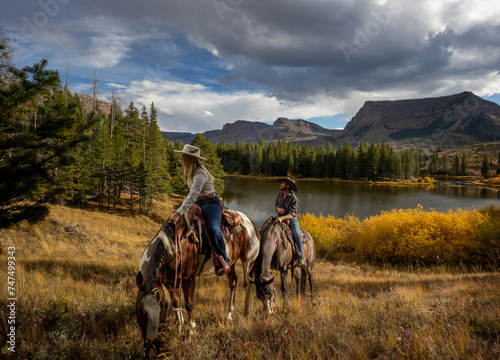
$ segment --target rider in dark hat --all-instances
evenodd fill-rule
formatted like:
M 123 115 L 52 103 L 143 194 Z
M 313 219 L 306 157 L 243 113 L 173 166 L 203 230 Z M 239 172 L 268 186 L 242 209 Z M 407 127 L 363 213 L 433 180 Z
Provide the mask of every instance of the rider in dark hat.
M 307 265 L 305 261 L 301 233 L 299 223 L 297 218 L 298 202 L 298 197 L 293 193 L 298 191 L 295 181 L 289 177 L 280 179 L 280 192 L 277 197 L 275 203 L 275 208 L 279 215 L 275 221 L 281 222 L 289 220 L 289 227 L 291 228 L 294 240 L 299 248 L 301 257 L 298 261 L 299 268 L 306 268 Z

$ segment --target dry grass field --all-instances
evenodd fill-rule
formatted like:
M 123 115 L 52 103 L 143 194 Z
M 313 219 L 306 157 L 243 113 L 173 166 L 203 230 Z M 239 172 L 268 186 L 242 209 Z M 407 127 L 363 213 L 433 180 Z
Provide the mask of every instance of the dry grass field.
M 500 359 L 500 274 L 496 272 L 468 271 L 450 267 L 421 268 L 378 266 L 320 260 L 315 267 L 315 294 L 298 299 L 290 296 L 284 309 L 279 290 L 278 312 L 273 318 L 262 318 L 258 300 L 252 300 L 251 315 L 247 318 L 242 317 L 243 289 L 240 282 L 237 293 L 237 309 L 233 323 L 224 323 L 223 317 L 227 302 L 225 278 L 201 278 L 196 294 L 197 333 L 193 336 L 179 335 L 173 317 L 169 318 L 155 341 L 156 359 Z M 3 328 L 0 332 L 0 358 L 41 359 L 141 359 L 143 354 L 140 332 L 135 320 L 135 277 L 141 252 L 159 228 L 160 224 L 143 215 L 114 214 L 55 206 L 47 220 L 35 226 L 23 225 L 11 230 L 0 230 L 0 276 L 3 280 L 0 292 L 1 323 Z M 8 350 L 6 334 L 8 315 L 6 307 L 8 248 L 15 246 L 15 287 L 17 296 L 15 318 L 17 322 L 15 356 Z M 294 284 L 288 287 L 291 296 L 294 292 Z

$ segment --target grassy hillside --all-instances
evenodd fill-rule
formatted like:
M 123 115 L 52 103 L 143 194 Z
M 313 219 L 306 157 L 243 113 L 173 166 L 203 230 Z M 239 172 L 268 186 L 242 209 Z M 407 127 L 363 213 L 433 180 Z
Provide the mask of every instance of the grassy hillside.
M 196 294 L 198 333 L 190 339 L 177 336 L 177 326 L 172 317 L 163 325 L 157 340 L 158 359 L 176 358 L 199 359 L 271 359 L 282 358 L 305 359 L 460 359 L 500 359 L 500 274 L 496 272 L 468 272 L 448 267 L 411 270 L 401 265 L 398 270 L 388 267 L 320 260 L 315 268 L 315 293 L 313 298 L 290 299 L 286 311 L 282 309 L 281 294 L 278 314 L 270 319 L 262 319 L 258 300 L 253 300 L 249 319 L 242 318 L 243 289 L 240 283 L 237 294 L 237 309 L 234 323 L 224 324 L 223 317 L 227 303 L 225 278 L 202 278 Z M 16 353 L 19 358 L 42 359 L 141 359 L 142 343 L 135 317 L 135 275 L 142 250 L 161 225 L 148 217 L 113 214 L 55 206 L 47 220 L 35 226 L 24 225 L 15 229 L 0 231 L 0 277 L 7 279 L 8 247 L 15 246 L 16 310 Z M 1 323 L 5 331 L 8 318 L 6 309 L 7 287 L 5 279 L 0 293 Z M 0 331 L 0 357 L 10 356 L 4 330 Z M 344 227 L 347 233 L 352 224 Z

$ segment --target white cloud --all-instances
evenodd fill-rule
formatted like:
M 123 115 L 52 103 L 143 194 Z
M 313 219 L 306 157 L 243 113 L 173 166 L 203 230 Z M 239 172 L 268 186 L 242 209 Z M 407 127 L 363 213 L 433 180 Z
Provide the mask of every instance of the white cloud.
M 461 35 L 473 27 L 478 24 L 488 24 L 492 25 L 500 23 L 500 3 L 487 0 L 443 0 L 439 1 L 431 0 L 426 0 L 420 5 L 427 15 L 427 18 L 431 28 L 436 31 L 442 31 L 447 28 L 453 29 L 457 34 Z
M 113 83 L 108 83 L 105 85 L 111 88 L 118 89 L 125 89 L 128 87 L 126 86 L 121 84 Z
M 110 31 L 104 32 L 106 33 L 91 37 L 91 44 L 87 55 L 81 58 L 80 64 L 87 64 L 91 67 L 98 69 L 112 67 L 118 64 L 127 57 L 127 54 L 129 50 L 129 46 L 131 39 L 125 36 L 116 34 Z
M 218 93 L 209 88 L 199 84 L 191 84 L 169 81 L 158 81 L 145 80 L 141 81 L 134 81 L 125 89 L 118 90 L 122 100 L 122 107 L 127 106 L 128 102 L 133 101 L 138 106 L 146 105 L 148 107 L 153 101 L 159 113 L 158 120 L 160 128 L 165 131 L 187 131 L 196 133 L 216 129 L 221 129 L 224 124 L 233 122 L 237 120 L 244 120 L 268 122 L 283 116 L 291 118 L 304 118 L 330 116 L 343 112 L 346 102 L 332 99 L 324 95 L 312 98 L 307 102 L 284 102 L 272 96 L 266 96 L 263 92 L 241 91 L 226 93 Z

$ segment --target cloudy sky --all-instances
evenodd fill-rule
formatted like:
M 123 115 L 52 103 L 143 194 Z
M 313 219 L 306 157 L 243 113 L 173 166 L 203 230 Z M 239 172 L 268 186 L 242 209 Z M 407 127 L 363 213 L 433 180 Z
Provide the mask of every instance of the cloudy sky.
M 0 17 L 4 32 L 18 49 L 15 60 L 16 65 L 30 65 L 44 58 L 48 59 L 50 68 L 58 70 L 64 84 L 68 67 L 72 92 L 89 93 L 94 72 L 98 75 L 101 100 L 109 100 L 112 89 L 118 95 L 124 109 L 132 100 L 139 108 L 154 102 L 159 111 L 159 124 L 162 130 L 198 132 L 222 128 L 223 124 L 241 119 L 271 123 L 278 117 L 309 119 L 327 128 L 342 128 L 367 100 L 391 100 L 440 96 L 470 91 L 486 99 L 500 103 L 500 2 L 487 0 L 392 0 L 110 0 L 3 0 L 0 5 Z

